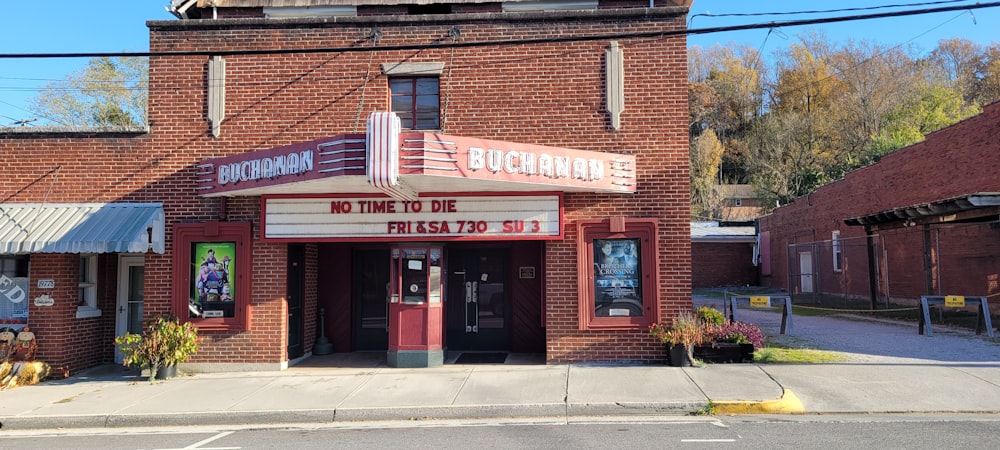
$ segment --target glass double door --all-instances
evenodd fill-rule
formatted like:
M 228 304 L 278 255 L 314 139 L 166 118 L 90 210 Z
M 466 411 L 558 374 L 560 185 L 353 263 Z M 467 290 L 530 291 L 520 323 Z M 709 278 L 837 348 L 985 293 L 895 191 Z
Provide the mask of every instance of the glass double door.
M 445 261 L 447 273 L 445 302 L 446 344 L 450 350 L 508 350 L 510 345 L 510 318 L 509 257 L 506 249 L 449 249 Z M 388 320 L 388 296 L 390 253 L 389 249 L 356 250 L 353 263 L 354 349 L 358 351 L 378 351 L 388 349 L 388 331 L 391 324 Z

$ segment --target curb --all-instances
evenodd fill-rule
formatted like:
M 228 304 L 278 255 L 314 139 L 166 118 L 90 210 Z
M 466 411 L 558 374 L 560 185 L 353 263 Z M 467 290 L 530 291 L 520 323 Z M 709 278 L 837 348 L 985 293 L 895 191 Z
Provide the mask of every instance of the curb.
M 759 401 L 717 401 L 712 403 L 714 414 L 738 415 L 739 414 L 801 414 L 807 412 L 797 396 L 787 389 L 783 389 L 783 393 L 781 398 L 775 400 Z

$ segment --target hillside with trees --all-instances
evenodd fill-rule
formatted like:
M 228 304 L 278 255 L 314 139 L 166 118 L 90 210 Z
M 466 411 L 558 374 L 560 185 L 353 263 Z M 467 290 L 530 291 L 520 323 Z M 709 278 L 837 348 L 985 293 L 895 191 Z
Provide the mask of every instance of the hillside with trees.
M 765 213 L 842 176 L 847 172 L 873 163 L 889 152 L 922 141 L 927 134 L 979 113 L 983 105 L 1000 100 L 1000 43 L 985 46 L 963 39 L 942 40 L 930 53 L 908 46 L 889 46 L 862 41 L 837 45 L 817 31 L 800 35 L 798 42 L 765 58 L 756 49 L 737 45 L 689 48 L 689 78 L 692 220 L 720 220 L 721 200 L 718 184 L 750 184 Z

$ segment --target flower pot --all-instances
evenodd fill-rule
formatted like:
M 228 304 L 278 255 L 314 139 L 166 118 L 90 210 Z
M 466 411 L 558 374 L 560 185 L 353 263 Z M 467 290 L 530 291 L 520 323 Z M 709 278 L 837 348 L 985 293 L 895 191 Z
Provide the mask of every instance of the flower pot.
M 695 346 L 693 350 L 694 357 L 707 363 L 741 363 L 753 361 L 754 346 L 751 344 L 743 344 L 723 342 L 701 345 Z
M 668 344 L 666 345 L 669 365 L 675 367 L 683 367 L 690 366 L 691 364 L 687 347 L 680 344 L 674 345 Z
M 177 365 L 167 365 L 159 367 L 154 377 L 157 380 L 165 380 L 171 378 L 176 377 L 177 371 Z

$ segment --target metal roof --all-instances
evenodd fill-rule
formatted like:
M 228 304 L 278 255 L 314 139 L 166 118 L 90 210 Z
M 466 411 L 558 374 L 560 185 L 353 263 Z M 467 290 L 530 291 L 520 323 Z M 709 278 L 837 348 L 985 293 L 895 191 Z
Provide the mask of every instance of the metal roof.
M 852 226 L 867 225 L 872 225 L 959 213 L 983 208 L 1000 206 L 1000 193 L 976 193 L 963 196 L 926 203 L 891 209 L 846 219 L 844 220 L 845 224 Z
M 164 214 L 161 203 L 79 203 L 75 204 L 23 203 L 0 204 L 0 254 L 49 253 L 144 253 L 151 250 L 161 254 L 165 252 L 164 241 Z
M 691 241 L 708 242 L 755 242 L 757 232 L 755 226 L 722 226 L 717 222 L 691 222 Z

